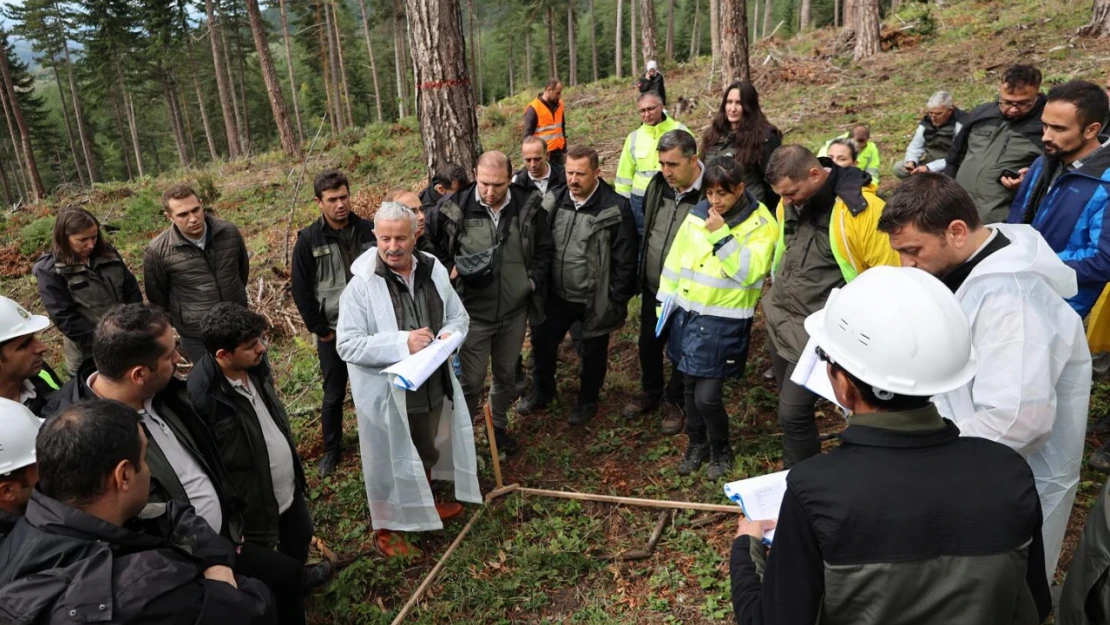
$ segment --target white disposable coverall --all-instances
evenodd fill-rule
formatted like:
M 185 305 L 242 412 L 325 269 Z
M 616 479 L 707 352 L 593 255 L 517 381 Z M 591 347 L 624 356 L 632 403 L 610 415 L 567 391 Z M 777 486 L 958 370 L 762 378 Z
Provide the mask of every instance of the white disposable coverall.
M 1077 294 L 1076 273 L 1060 261 L 1038 232 L 1028 225 L 991 224 L 1011 243 L 982 260 L 955 293 L 970 321 L 979 363 L 977 376 L 967 386 L 934 398 L 942 415 L 954 421 L 964 436 L 977 436 L 1003 443 L 1023 454 L 1032 469 L 1042 508 L 1046 574 L 1052 582 L 1080 476 L 1091 383 L 1091 360 L 1082 321 L 1064 299 Z
M 408 356 L 408 331 L 399 331 L 387 283 L 374 272 L 379 260 L 377 248 L 372 246 L 352 264 L 353 277 L 342 293 L 336 331 L 337 353 L 348 364 L 353 398 L 356 409 L 364 478 L 373 528 L 400 531 L 425 531 L 443 529 L 421 461 L 411 438 L 407 416 L 405 391 L 394 386 L 391 376 L 381 371 Z M 453 396 L 444 403 L 436 445 L 441 455 L 432 470 L 432 478 L 455 481 L 455 499 L 471 503 L 482 503 L 477 473 L 474 437 L 462 390 L 453 370 L 449 367 Z M 444 305 L 444 324 L 440 333 L 468 333 L 469 318 L 442 265 L 432 255 L 421 254 L 418 262 L 433 264 L 432 278 Z

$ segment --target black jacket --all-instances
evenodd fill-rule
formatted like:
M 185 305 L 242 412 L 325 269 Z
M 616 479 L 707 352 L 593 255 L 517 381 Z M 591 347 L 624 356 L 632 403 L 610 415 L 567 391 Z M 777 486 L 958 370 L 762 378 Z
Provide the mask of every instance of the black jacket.
M 907 412 L 854 415 L 841 436 L 841 446 L 827 454 L 808 459 L 791 469 L 769 558 L 763 545 L 744 535 L 735 540 L 730 564 L 734 612 L 738 623 L 892 625 L 943 623 L 947 625 L 1011 625 L 1043 622 L 1052 607 L 1045 573 L 1040 504 L 1030 467 L 1018 453 L 998 443 L 974 437 L 960 437 L 957 426 L 941 418 L 932 404 L 924 408 Z
M 339 232 L 330 228 L 322 216 L 309 226 L 300 231 L 292 254 L 291 289 L 295 304 L 308 330 L 318 336 L 327 336 L 332 330 L 325 314 L 318 304 L 316 295 L 317 281 L 317 260 L 312 251 L 331 242 L 341 246 L 343 242 Z M 363 219 L 351 211 L 347 228 L 353 228 L 351 259 L 352 264 L 364 247 L 373 246 L 376 242 L 372 220 Z M 350 279 L 350 263 L 346 263 L 347 279 Z
M 32 269 L 44 307 L 54 324 L 64 336 L 80 346 L 87 347 L 91 342 L 92 334 L 99 320 L 107 310 L 118 304 L 127 303 L 141 303 L 143 299 L 137 280 L 114 249 L 109 249 L 106 255 L 91 259 L 88 265 L 77 263 L 69 265 L 60 265 L 52 252 L 45 253 L 37 260 Z
M 168 385 L 153 398 L 152 405 L 156 413 L 168 424 L 184 447 L 191 453 L 208 475 L 218 494 L 223 514 L 221 534 L 236 543 L 241 543 L 243 538 L 242 504 L 221 461 L 217 445 L 211 432 L 190 404 L 185 383 L 173 377 Z M 151 471 L 150 498 L 151 502 L 185 501 L 184 493 L 175 471 L 147 432 L 148 448 L 146 460 Z M 68 382 L 52 397 L 44 411 L 48 419 L 58 414 L 77 401 L 98 398 L 86 383 L 86 376 L 78 376 Z
M 3 510 L 0 510 L 0 542 L 11 532 L 15 525 L 21 517 Z
M 646 75 L 641 75 L 637 81 L 637 86 L 640 93 L 654 92 L 659 95 L 664 105 L 666 105 L 666 93 L 663 73 L 656 71 L 655 76 L 649 79 Z
M 205 625 L 277 623 L 271 593 L 259 580 L 237 576 L 237 589 L 226 583 L 204 579 L 203 571 L 213 565 L 232 565 L 231 551 L 190 506 L 175 502 L 146 508 L 144 515 L 121 528 L 34 491 L 26 515 L 0 546 L 0 622 L 18 625 L 43 625 L 102 622 L 126 624 Z
M 742 164 L 743 174 L 743 181 L 747 189 L 774 214 L 779 203 L 780 199 L 766 180 L 765 171 L 772 155 L 782 144 L 782 134 L 776 126 L 767 125 L 761 157 L 758 166 L 754 167 Z M 718 157 L 737 158 L 737 149 L 734 143 L 734 135 L 730 132 L 716 141 L 713 145 L 704 145 L 703 154 L 704 163 L 708 165 L 711 160 Z
M 23 405 L 34 414 L 41 418 L 45 416 L 45 409 L 51 398 L 62 386 L 63 382 L 52 368 L 44 362 L 40 373 L 29 379 L 35 391 L 36 396 L 25 401 Z
M 213 435 L 221 461 L 226 469 L 232 486 L 243 505 L 243 532 L 245 540 L 267 546 L 279 543 L 279 505 L 275 497 L 264 436 L 250 401 L 234 389 L 212 356 L 207 354 L 191 370 L 187 384 L 190 401 Z M 263 359 L 262 363 L 249 372 L 253 387 L 259 392 L 271 416 L 286 438 L 293 458 L 296 489 L 302 493 L 307 489 L 304 474 L 293 439 L 286 412 L 274 387 L 268 360 Z
M 549 162 L 550 174 L 547 191 L 551 193 L 555 193 L 557 187 L 566 187 L 565 171 L 562 166 Z M 538 191 L 539 189 L 529 175 L 527 168 L 523 168 L 514 172 L 511 179 L 514 184 L 529 191 Z
M 249 275 L 249 260 L 244 239 L 234 224 L 207 215 L 205 219 L 207 224 L 205 250 L 201 249 L 186 239 L 174 225 L 152 240 L 143 256 L 144 285 L 149 302 L 160 306 L 170 313 L 175 327 L 180 334 L 190 337 L 200 337 L 200 319 L 218 302 L 233 302 L 248 306 L 246 287 Z

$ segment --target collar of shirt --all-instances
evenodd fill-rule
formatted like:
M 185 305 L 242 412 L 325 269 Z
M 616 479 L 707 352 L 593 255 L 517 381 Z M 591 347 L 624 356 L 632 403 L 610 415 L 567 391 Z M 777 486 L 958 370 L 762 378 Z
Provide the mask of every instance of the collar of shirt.
M 687 188 L 682 190 L 674 189 L 676 201 L 691 193 L 699 192 L 702 186 L 705 170 L 703 165 L 698 159 L 699 174 L 695 181 Z
M 580 201 L 577 200 L 572 193 L 568 189 L 568 195 L 569 193 L 574 206 L 576 211 L 589 202 L 592 197 L 600 186 L 600 179 L 595 184 L 595 186 L 584 200 Z
M 415 274 L 417 269 L 418 259 L 418 254 L 414 249 L 411 266 L 408 276 L 396 271 L 389 269 L 392 273 L 401 279 L 405 283 L 408 288 L 410 296 L 415 296 L 414 292 Z
M 484 202 L 476 186 L 475 191 L 475 197 L 480 205 L 487 209 L 494 218 L 496 220 L 502 210 L 508 205 L 511 200 L 511 190 L 507 190 L 504 200 L 500 206 L 495 210 L 489 205 Z
M 1110 139 L 1109 139 L 1082 159 L 1078 159 L 1074 161 L 1069 165 L 1065 167 L 1065 171 L 1074 171 L 1082 167 L 1083 161 L 1088 159 L 1099 153 L 1099 152 L 1107 147 L 1110 143 Z
M 980 255 L 983 251 L 998 235 L 997 229 L 988 227 L 988 230 L 990 230 L 990 234 L 987 238 L 965 262 L 965 263 L 973 261 L 976 257 Z
M 544 163 L 547 167 L 547 172 L 545 175 L 538 177 L 532 175 L 530 170 L 526 170 L 528 175 L 531 180 L 536 181 L 542 181 L 550 179 L 552 169 L 549 163 Z
M 205 224 L 205 230 L 201 234 L 199 238 L 195 239 L 188 236 L 183 233 L 181 233 L 184 238 L 191 243 L 202 249 L 205 248 L 207 232 L 207 224 Z
M 234 388 L 245 395 L 253 401 L 255 395 L 253 386 L 248 375 L 246 383 L 225 376 L 225 377 L 231 385 Z
M 19 399 L 19 403 L 23 404 L 32 399 L 38 398 L 37 392 L 33 384 L 30 380 L 26 379 L 22 383 L 22 387 L 20 391 Z

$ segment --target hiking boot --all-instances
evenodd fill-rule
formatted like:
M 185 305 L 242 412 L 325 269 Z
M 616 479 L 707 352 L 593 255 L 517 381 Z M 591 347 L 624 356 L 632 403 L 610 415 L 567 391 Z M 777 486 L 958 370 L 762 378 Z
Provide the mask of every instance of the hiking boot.
M 519 449 L 519 445 L 516 439 L 507 432 L 506 428 L 494 427 L 495 440 L 498 451 L 508 456 L 515 454 Z
M 319 474 L 321 478 L 325 478 L 334 473 L 341 459 L 341 452 L 338 450 L 333 450 L 325 452 L 319 463 Z
M 1101 435 L 1110 434 L 1110 415 L 1107 415 L 1100 418 L 1093 423 L 1087 426 L 1087 434 Z
M 444 503 L 435 503 L 435 507 L 441 520 L 444 521 L 458 517 L 464 512 L 464 508 L 460 503 L 454 502 L 448 502 Z
M 679 475 L 686 476 L 691 474 L 699 469 L 705 462 L 709 455 L 709 445 L 706 443 L 692 443 L 688 445 L 682 462 L 676 470 Z
M 1104 473 L 1110 473 L 1110 450 L 1104 447 L 1093 452 L 1088 458 L 1087 462 L 1091 468 Z
M 387 558 L 408 557 L 418 557 L 422 555 L 421 551 L 406 540 L 402 534 L 383 529 L 378 531 L 375 541 L 376 548 Z
M 733 466 L 733 454 L 730 446 L 726 442 L 723 446 L 713 445 L 710 450 L 709 466 L 707 472 L 707 478 L 711 481 L 715 481 L 727 476 L 732 472 Z
M 534 390 L 530 395 L 517 402 L 515 407 L 517 414 L 523 415 L 527 415 L 546 408 L 554 399 L 551 395 L 544 394 L 538 390 Z
M 641 391 L 634 396 L 622 409 L 621 415 L 626 419 L 634 419 L 652 412 L 658 409 L 660 402 L 659 398 L 651 396 L 650 394 Z
M 583 425 L 589 422 L 597 414 L 598 408 L 598 403 L 578 403 L 572 411 L 568 421 L 570 425 L 574 426 Z
M 306 565 L 304 570 L 303 589 L 306 594 L 314 589 L 322 586 L 330 582 L 335 572 L 334 568 L 331 563 L 326 559 L 314 565 Z
M 661 423 L 661 432 L 665 435 L 675 435 L 682 431 L 684 423 L 684 412 L 679 405 L 669 401 L 664 403 L 663 410 L 663 415 Z

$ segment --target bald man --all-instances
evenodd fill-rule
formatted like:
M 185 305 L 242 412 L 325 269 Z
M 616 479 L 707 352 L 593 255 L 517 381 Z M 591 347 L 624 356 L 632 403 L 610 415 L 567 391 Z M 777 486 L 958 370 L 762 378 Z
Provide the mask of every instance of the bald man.
M 383 197 L 383 202 L 398 202 L 410 208 L 417 217 L 417 236 L 416 249 L 435 256 L 441 257 L 430 236 L 427 236 L 425 216 L 422 201 L 416 193 L 406 189 L 393 189 Z
M 478 160 L 475 183 L 462 188 L 440 207 L 441 224 L 434 244 L 440 253 L 470 317 L 471 325 L 465 342 L 460 351 L 461 383 L 471 415 L 477 412 L 485 383 L 487 369 L 493 369 L 489 397 L 498 447 L 508 455 L 518 450 L 518 444 L 508 432 L 508 410 L 515 395 L 515 370 L 529 318 L 534 325 L 542 322 L 547 277 L 554 254 L 554 244 L 542 204 L 542 194 L 510 183 L 512 171 L 509 158 L 502 152 L 485 152 Z

